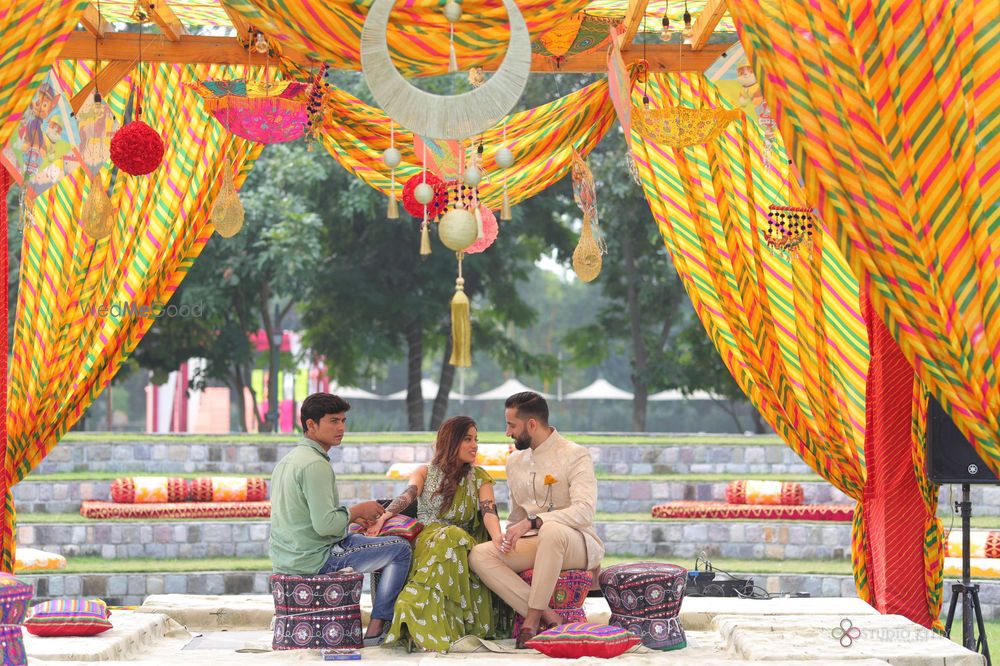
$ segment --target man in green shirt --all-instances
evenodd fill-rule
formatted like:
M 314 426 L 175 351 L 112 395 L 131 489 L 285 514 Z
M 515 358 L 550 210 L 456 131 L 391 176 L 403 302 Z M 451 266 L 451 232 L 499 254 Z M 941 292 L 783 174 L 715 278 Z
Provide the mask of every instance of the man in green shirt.
M 365 501 L 348 508 L 340 503 L 335 477 L 328 453 L 331 448 L 340 445 L 346 429 L 346 412 L 351 408 L 347 401 L 328 393 L 315 393 L 304 400 L 299 413 L 305 438 L 277 464 L 271 478 L 271 510 L 270 555 L 275 573 L 307 575 L 323 574 L 349 568 L 359 573 L 382 571 L 366 637 L 366 644 L 376 644 L 392 620 L 395 601 L 405 582 L 411 561 L 411 547 L 404 539 L 397 537 L 368 537 L 360 533 L 348 534 L 348 525 L 354 521 L 365 525 L 376 520 L 384 510 L 377 501 Z

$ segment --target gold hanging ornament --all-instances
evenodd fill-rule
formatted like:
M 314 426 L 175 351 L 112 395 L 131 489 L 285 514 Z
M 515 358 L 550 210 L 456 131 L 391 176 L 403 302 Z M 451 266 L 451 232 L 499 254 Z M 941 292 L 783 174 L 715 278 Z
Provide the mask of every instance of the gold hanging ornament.
M 245 213 L 235 187 L 233 173 L 234 169 L 232 165 L 228 163 L 223 166 L 223 182 L 213 208 L 210 219 L 217 233 L 224 238 L 232 237 L 241 230 L 244 224 Z
M 95 241 L 108 237 L 112 232 L 114 224 L 114 211 L 112 202 L 99 179 L 93 182 L 90 192 L 85 200 L 80 220 L 80 225 L 84 232 Z
M 573 254 L 573 267 L 575 274 L 584 282 L 592 281 L 600 274 L 602 267 L 602 252 L 592 233 L 590 215 L 589 211 L 584 214 L 583 226 L 580 238 Z
M 448 363 L 457 367 L 470 367 L 472 358 L 471 349 L 471 337 L 470 302 L 464 290 L 465 281 L 462 275 L 462 263 L 464 256 L 464 252 L 457 252 L 458 262 L 458 276 L 456 280 L 456 290 L 451 302 L 452 353 Z

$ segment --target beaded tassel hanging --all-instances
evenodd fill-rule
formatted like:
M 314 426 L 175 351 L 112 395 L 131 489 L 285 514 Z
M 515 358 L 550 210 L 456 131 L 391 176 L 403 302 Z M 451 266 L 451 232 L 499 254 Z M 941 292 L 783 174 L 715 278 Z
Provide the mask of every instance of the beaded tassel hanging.
M 787 256 L 811 245 L 816 227 L 812 209 L 808 207 L 786 206 L 771 204 L 768 209 L 767 219 L 767 227 L 761 230 L 765 243 L 776 253 Z M 790 199 L 791 180 L 795 177 L 792 160 L 788 160 L 785 201 Z

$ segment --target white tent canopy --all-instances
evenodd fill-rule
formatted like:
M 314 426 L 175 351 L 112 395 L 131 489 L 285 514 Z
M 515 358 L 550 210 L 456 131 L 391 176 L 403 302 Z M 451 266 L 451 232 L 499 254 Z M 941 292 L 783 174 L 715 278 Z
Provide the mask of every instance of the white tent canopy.
M 611 384 L 603 378 L 599 378 L 586 387 L 563 396 L 567 400 L 632 400 L 634 395 Z
M 528 387 L 517 380 L 512 378 L 507 380 L 499 386 L 491 390 L 470 397 L 471 400 L 504 400 L 510 396 L 517 393 L 529 391 L 533 391 L 545 398 L 551 398 L 552 396 L 533 389 Z
M 375 394 L 356 387 L 341 386 L 332 381 L 329 386 L 329 392 L 333 394 L 348 400 L 353 399 L 380 400 L 381 396 Z
M 684 395 L 680 390 L 674 389 L 671 389 L 652 394 L 648 398 L 649 401 L 673 401 L 696 400 L 710 400 L 714 398 L 710 393 L 698 390 L 693 392 L 688 396 Z
M 440 387 L 437 383 L 429 379 L 422 379 L 420 383 L 423 399 L 434 399 L 437 395 Z M 384 399 L 391 400 L 405 400 L 407 396 L 407 389 L 404 389 L 383 397 Z M 452 390 L 449 394 L 449 400 L 464 400 L 469 397 Z

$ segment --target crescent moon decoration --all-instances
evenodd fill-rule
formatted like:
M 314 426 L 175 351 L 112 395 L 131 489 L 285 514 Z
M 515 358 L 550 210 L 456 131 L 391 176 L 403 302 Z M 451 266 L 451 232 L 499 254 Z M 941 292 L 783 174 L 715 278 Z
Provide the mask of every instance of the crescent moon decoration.
M 374 0 L 367 15 L 361 36 L 360 55 L 363 74 L 375 100 L 394 121 L 418 134 L 437 139 L 463 139 L 480 133 L 493 126 L 511 111 L 523 92 L 531 69 L 531 51 L 530 36 L 524 19 L 514 0 L 502 0 L 509 17 L 510 35 L 508 49 L 498 70 L 484 85 L 461 95 L 448 96 L 431 94 L 414 86 L 401 75 L 391 60 L 386 37 L 386 28 L 396 0 Z

